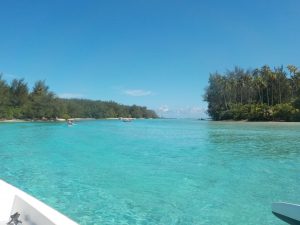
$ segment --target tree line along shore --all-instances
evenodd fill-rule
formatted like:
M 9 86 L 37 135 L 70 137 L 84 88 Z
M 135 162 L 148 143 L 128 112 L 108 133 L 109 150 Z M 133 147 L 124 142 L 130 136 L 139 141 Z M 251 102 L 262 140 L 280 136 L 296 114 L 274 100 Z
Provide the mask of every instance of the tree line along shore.
M 209 80 L 209 84 L 205 91 L 204 100 L 208 102 L 208 115 L 214 120 L 237 120 L 260 121 L 300 121 L 300 71 L 296 66 L 288 65 L 285 69 L 283 66 L 271 68 L 267 65 L 262 67 L 250 70 L 245 70 L 241 68 L 237 67 L 222 74 L 217 72 L 210 74 Z
M 150 110 L 145 107 L 134 105 L 130 106 L 124 105 L 111 101 L 106 101 L 82 99 L 66 99 L 57 97 L 49 88 L 44 81 L 37 81 L 34 85 L 31 91 L 30 91 L 28 86 L 24 79 L 15 79 L 9 84 L 3 78 L 2 74 L 0 74 L 0 120 L 20 119 L 23 120 L 52 120 L 58 118 L 68 119 L 71 118 L 95 118 L 95 119 L 124 117 L 127 118 L 158 118 L 157 114 L 152 110 Z

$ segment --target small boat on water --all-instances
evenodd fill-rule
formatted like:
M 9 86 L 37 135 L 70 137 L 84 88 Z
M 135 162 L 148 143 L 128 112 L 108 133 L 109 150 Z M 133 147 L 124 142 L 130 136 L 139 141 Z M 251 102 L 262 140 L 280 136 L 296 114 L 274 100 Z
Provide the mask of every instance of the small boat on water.
M 282 202 L 278 202 L 280 203 L 273 203 L 272 206 L 272 213 L 279 218 L 289 224 L 294 225 L 300 225 L 300 205 Z
M 69 126 L 73 126 L 75 124 L 73 120 L 69 119 L 67 121 L 67 125 Z
M 64 215 L 35 198 L 15 187 L 7 183 L 0 179 L 0 225 L 63 225 L 80 225 L 73 221 Z
M 133 120 L 133 118 L 122 118 L 120 119 L 124 122 L 132 122 Z

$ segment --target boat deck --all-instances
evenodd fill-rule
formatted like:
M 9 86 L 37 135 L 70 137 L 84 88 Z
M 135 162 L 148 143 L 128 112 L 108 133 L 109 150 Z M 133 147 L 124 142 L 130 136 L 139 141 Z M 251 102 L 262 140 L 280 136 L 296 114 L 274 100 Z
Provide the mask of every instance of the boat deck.
M 7 183 L 0 179 L 0 225 L 5 224 L 10 220 L 10 216 L 16 212 L 20 213 L 19 221 L 21 220 L 23 225 L 30 225 L 34 224 L 39 225 L 78 225 L 78 224 L 54 209 L 48 206 L 40 201 L 17 188 Z

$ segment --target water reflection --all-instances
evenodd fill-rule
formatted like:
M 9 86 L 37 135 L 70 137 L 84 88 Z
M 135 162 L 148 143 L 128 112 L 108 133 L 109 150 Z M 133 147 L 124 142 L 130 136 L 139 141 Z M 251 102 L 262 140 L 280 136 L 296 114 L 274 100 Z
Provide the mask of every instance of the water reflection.
M 300 123 L 251 123 L 243 122 L 245 123 L 236 122 L 211 122 L 208 130 L 209 142 L 213 145 L 209 146 L 211 151 L 216 151 L 220 154 L 229 154 L 233 156 L 244 157 L 262 157 L 278 159 L 278 157 L 283 158 L 291 158 L 300 157 L 299 139 L 300 135 Z

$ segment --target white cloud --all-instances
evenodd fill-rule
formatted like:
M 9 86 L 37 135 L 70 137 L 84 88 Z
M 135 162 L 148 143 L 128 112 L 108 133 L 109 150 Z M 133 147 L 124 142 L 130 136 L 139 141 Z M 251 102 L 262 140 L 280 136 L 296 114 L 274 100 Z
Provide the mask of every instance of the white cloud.
M 75 93 L 62 93 L 57 95 L 61 98 L 68 98 L 66 99 L 75 98 L 82 98 L 85 96 L 83 94 Z
M 189 106 L 189 107 L 180 108 L 176 110 L 176 111 L 178 115 L 178 116 L 183 117 L 187 116 L 190 117 L 195 117 L 205 114 L 206 110 L 204 107 L 193 106 Z
M 206 108 L 204 107 L 194 106 L 190 106 L 178 108 L 170 108 L 168 107 L 169 106 L 163 105 L 156 110 L 159 116 L 165 117 L 178 118 L 196 118 L 207 117 L 206 112 Z
M 158 111 L 162 113 L 165 113 L 169 111 L 169 107 L 166 105 L 162 105 L 164 106 L 159 107 Z
M 139 89 L 128 89 L 130 90 L 126 90 L 125 89 L 124 94 L 135 97 L 148 96 L 154 94 L 151 91 Z
M 190 107 L 186 110 L 189 112 L 193 114 L 202 114 L 206 112 L 206 109 L 203 107 L 199 107 L 195 106 L 197 107 Z

